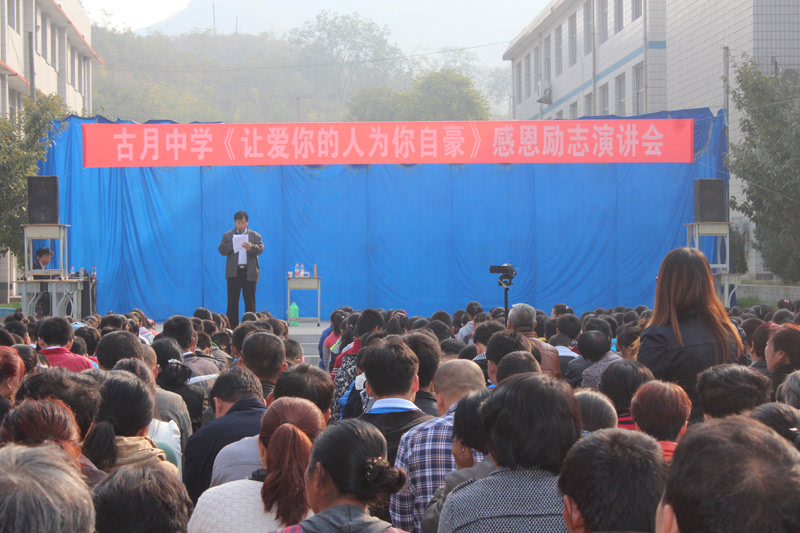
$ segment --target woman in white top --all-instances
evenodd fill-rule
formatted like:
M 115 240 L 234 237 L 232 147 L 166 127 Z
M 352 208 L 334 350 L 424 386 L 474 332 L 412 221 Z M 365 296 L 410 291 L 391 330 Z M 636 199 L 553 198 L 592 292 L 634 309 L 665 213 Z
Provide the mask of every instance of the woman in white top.
M 309 506 L 306 498 L 304 476 L 314 439 L 325 427 L 323 416 L 318 407 L 308 400 L 298 398 L 284 397 L 273 402 L 263 417 L 258 442 L 263 468 L 254 472 L 250 479 L 231 482 L 209 489 L 201 495 L 189 523 L 189 533 L 260 533 L 297 524 L 309 515 Z

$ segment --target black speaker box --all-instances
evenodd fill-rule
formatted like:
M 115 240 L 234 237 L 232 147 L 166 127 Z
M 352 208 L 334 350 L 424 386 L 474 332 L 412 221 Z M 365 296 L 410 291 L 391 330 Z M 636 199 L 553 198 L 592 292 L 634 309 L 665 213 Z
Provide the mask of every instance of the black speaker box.
M 27 179 L 28 191 L 28 224 L 59 224 L 59 181 L 58 176 L 29 176 Z
M 726 217 L 725 186 L 724 179 L 696 179 L 694 182 L 694 222 L 727 222 Z

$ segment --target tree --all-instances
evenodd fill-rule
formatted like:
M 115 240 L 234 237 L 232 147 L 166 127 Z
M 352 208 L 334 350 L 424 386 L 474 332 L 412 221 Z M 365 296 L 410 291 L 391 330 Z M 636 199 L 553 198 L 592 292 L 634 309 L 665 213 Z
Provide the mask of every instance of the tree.
M 386 87 L 362 90 L 353 97 L 348 114 L 349 120 L 360 121 L 443 121 L 466 120 L 489 120 L 489 107 L 483 94 L 475 88 L 473 81 L 467 76 L 451 70 L 442 70 L 430 73 L 414 81 L 411 91 L 395 92 Z
M 27 190 L 26 177 L 38 174 L 37 164 L 44 159 L 48 150 L 53 144 L 56 131 L 55 121 L 66 117 L 69 111 L 57 95 L 44 95 L 38 92 L 36 100 L 23 96 L 23 108 L 14 120 L 7 118 L 0 119 L 0 248 L 4 251 L 10 250 L 21 262 L 24 255 L 24 242 L 22 224 L 26 223 Z
M 390 30 L 370 20 L 362 18 L 356 13 L 344 15 L 323 11 L 316 16 L 315 22 L 308 21 L 302 27 L 292 30 L 288 35 L 288 40 L 300 48 L 300 56 L 303 72 L 312 82 L 316 91 L 331 94 L 334 100 L 344 109 L 355 92 L 361 88 L 385 85 L 394 87 L 401 83 L 406 71 L 406 59 L 399 47 L 389 42 Z
M 743 137 L 741 141 L 731 145 L 727 164 L 731 172 L 743 180 L 743 198 L 733 198 L 732 206 L 747 216 L 755 223 L 754 246 L 761 253 L 766 267 L 786 281 L 800 281 L 800 227 L 792 217 L 800 207 L 800 97 L 800 85 L 790 77 L 779 74 L 765 74 L 760 63 L 753 58 L 746 58 L 734 67 L 736 88 L 732 93 L 733 104 L 742 114 L 740 126 Z

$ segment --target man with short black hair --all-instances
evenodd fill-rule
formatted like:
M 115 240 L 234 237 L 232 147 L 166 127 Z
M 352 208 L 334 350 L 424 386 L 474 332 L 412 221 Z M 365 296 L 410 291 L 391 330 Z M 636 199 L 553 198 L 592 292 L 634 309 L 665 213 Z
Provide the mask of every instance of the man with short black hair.
M 216 415 L 216 419 L 203 426 L 188 439 L 185 456 L 184 481 L 194 503 L 209 486 L 214 462 L 219 451 L 227 445 L 249 436 L 257 435 L 260 431 L 262 418 L 266 410 L 261 385 L 255 375 L 245 368 L 236 368 L 221 372 L 211 390 L 210 396 Z
M 573 352 L 577 345 L 577 339 L 580 334 L 582 326 L 581 319 L 573 314 L 564 314 L 557 319 L 557 333 L 567 335 L 570 339 Z
M 535 329 L 537 325 L 536 314 L 536 310 L 530 305 L 523 303 L 518 303 L 513 305 L 509 312 L 507 326 L 510 331 L 515 331 L 526 337 L 531 344 L 537 348 L 541 357 L 541 368 L 542 372 L 552 377 L 557 379 L 561 378 L 561 373 L 558 350 L 538 338 Z
M 73 340 L 74 330 L 67 320 L 61 317 L 50 317 L 40 321 L 37 325 L 38 344 L 40 348 L 40 353 L 46 357 L 51 367 L 63 367 L 75 372 L 79 372 L 93 368 L 92 362 L 87 358 L 70 352 Z
M 441 356 L 441 350 L 438 342 L 427 334 L 414 332 L 404 335 L 402 340 L 412 349 L 419 361 L 419 368 L 418 372 L 419 382 L 419 389 L 415 394 L 414 404 L 424 412 L 432 416 L 438 416 L 436 398 L 432 391 L 432 380 L 439 367 Z
M 557 319 L 567 314 L 569 312 L 567 311 L 568 307 L 564 304 L 559 304 L 554 305 L 551 311 L 551 318 L 555 318 Z
M 287 367 L 283 340 L 271 333 L 257 331 L 247 336 L 244 341 L 242 351 L 242 359 L 238 362 L 240 366 L 244 365 L 258 377 L 262 386 L 262 394 L 265 399 L 272 391 L 280 375 Z
M 527 338 L 522 335 L 522 334 L 510 331 L 506 331 L 495 334 L 490 338 L 486 349 L 487 369 L 490 381 L 495 385 L 499 383 L 497 379 L 497 368 L 503 357 L 510 353 L 518 351 L 530 351 L 535 356 L 536 347 L 531 346 Z
M 744 416 L 731 416 L 690 426 L 677 447 L 672 460 L 664 493 L 656 513 L 656 533 L 675 533 L 694 531 L 709 533 L 763 533 L 792 533 L 800 531 L 800 453 L 785 439 L 761 423 Z
M 263 251 L 264 247 L 260 233 L 248 229 L 249 215 L 244 211 L 239 211 L 234 214 L 235 228 L 223 234 L 219 249 L 220 255 L 227 256 L 225 274 L 227 282 L 227 314 L 232 329 L 239 325 L 239 305 L 240 293 L 243 297 L 246 312 L 256 313 L 256 287 L 260 273 L 258 257 Z M 233 245 L 236 239 L 237 245 Z
M 626 429 L 614 428 L 596 431 L 578 441 L 566 455 L 558 482 L 559 489 L 564 495 L 563 515 L 568 531 L 572 533 L 653 531 L 655 526 L 655 515 L 666 481 L 666 465 L 659 445 L 652 437 Z
M 391 497 L 390 511 L 393 525 L 400 529 L 411 532 L 420 531 L 422 518 L 428 503 L 437 489 L 444 484 L 445 476 L 457 468 L 451 451 L 454 413 L 459 401 L 466 395 L 485 388 L 483 372 L 474 362 L 467 360 L 455 360 L 444 363 L 436 372 L 433 383 L 437 404 L 438 417 L 415 427 L 401 437 L 394 466 L 406 470 L 409 479 L 402 490 Z M 481 453 L 475 453 L 475 462 L 483 460 Z
M 209 358 L 205 357 L 198 357 L 195 351 L 196 341 L 197 338 L 190 318 L 179 315 L 175 315 L 166 320 L 163 325 L 162 330 L 163 335 L 170 337 L 176 340 L 181 348 L 183 360 L 184 364 L 191 369 L 193 378 L 208 376 L 216 376 L 219 372 L 219 366 Z
M 543 372 L 540 365 L 531 352 L 525 351 L 516 351 L 505 355 L 497 366 L 496 376 L 499 384 L 513 376 L 521 374 L 538 374 Z
M 474 319 L 478 314 L 483 312 L 483 309 L 479 302 L 475 301 L 470 301 L 466 307 L 466 313 L 469 319 L 466 325 L 459 330 L 456 338 L 466 342 L 466 337 L 473 333 L 474 329 Z
M 266 401 L 267 406 L 271 405 L 273 401 L 283 397 L 293 397 L 307 399 L 319 407 L 326 422 L 329 420 L 334 387 L 332 379 L 328 373 L 316 367 L 306 364 L 301 364 L 289 368 L 280 374 L 274 389 Z M 234 481 L 248 478 L 252 473 L 262 467 L 257 441 L 258 435 L 241 439 L 224 447 L 217 456 L 214 462 L 210 487 Z
M 376 400 L 371 409 L 360 416 L 361 419 L 374 425 L 382 432 L 387 441 L 389 463 L 393 465 L 401 436 L 415 426 L 433 418 L 422 411 L 412 403 L 419 388 L 419 360 L 412 350 L 398 337 L 379 339 L 365 348 L 361 363 L 367 380 L 366 385 L 367 394 Z
M 708 368 L 699 374 L 697 380 L 697 396 L 705 418 L 720 418 L 732 415 L 747 413 L 762 404 L 769 402 L 771 390 L 771 382 L 770 378 L 754 369 L 738 364 L 724 364 Z
M 497 333 L 508 330 L 501 324 L 494 321 L 489 321 L 476 326 L 471 340 L 477 353 L 473 360 L 481 368 L 485 375 L 487 382 L 489 381 L 488 369 L 488 365 L 486 357 L 486 347 L 491 337 Z

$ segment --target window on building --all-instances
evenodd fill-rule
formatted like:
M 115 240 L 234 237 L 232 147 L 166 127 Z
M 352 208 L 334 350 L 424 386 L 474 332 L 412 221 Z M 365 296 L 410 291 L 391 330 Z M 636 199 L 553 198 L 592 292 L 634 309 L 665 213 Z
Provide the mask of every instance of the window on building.
M 632 18 L 631 16 L 632 21 L 637 19 L 642 16 L 642 0 L 632 0 L 631 4 L 632 14 Z
M 515 82 L 516 101 L 519 105 L 522 101 L 522 62 L 517 62 L 515 66 Z
M 584 96 L 584 115 L 589 116 L 594 114 L 593 105 L 593 93 L 589 93 Z
M 633 67 L 633 114 L 637 115 L 646 113 L 645 98 L 644 68 L 643 63 L 641 63 Z
M 525 90 L 525 99 L 530 98 L 532 93 L 531 67 L 531 55 L 529 52 L 524 58 L 524 68 Z
M 624 73 L 619 76 L 615 78 L 616 104 L 615 113 L 620 116 L 626 116 L 626 106 L 625 75 Z
M 58 40 L 58 29 L 57 24 L 53 23 L 50 28 L 50 57 L 51 65 L 58 71 L 58 50 L 57 46 Z
M 555 114 L 555 119 L 563 119 L 563 111 L 560 111 Z
M 544 39 L 544 79 L 549 82 L 551 79 L 551 49 L 550 45 L 551 41 L 550 35 Z
M 70 47 L 69 56 L 69 63 L 70 83 L 74 88 L 76 85 L 76 76 L 77 72 L 76 63 L 76 52 L 74 47 Z
M 598 0 L 597 19 L 597 27 L 599 44 L 605 43 L 608 39 L 608 0 Z
M 598 106 L 599 104 L 598 114 L 602 116 L 609 115 L 609 88 L 608 84 L 603 84 L 599 89 L 599 99 Z
M 568 36 L 569 42 L 568 46 L 569 62 L 570 67 L 576 64 L 577 60 L 577 14 L 573 13 L 568 20 Z
M 587 55 L 591 53 L 593 48 L 592 21 L 593 21 L 592 6 L 591 0 L 587 0 L 583 6 L 584 54 Z
M 555 30 L 554 34 L 555 44 L 555 77 L 559 76 L 563 71 L 563 64 L 562 41 L 562 26 L 558 26 Z
M 569 105 L 569 118 L 574 120 L 578 118 L 578 105 L 577 101 Z
M 19 18 L 18 14 L 19 8 L 19 0 L 7 0 L 7 16 L 8 26 L 14 30 L 19 33 L 20 29 Z
M 42 19 L 40 34 L 41 41 L 40 48 L 42 57 L 46 60 L 49 60 L 49 24 L 47 16 L 43 14 Z
M 615 33 L 621 32 L 624 28 L 624 0 L 615 0 L 614 5 L 615 3 L 614 9 Z
M 539 46 L 535 46 L 533 54 L 533 81 L 537 96 L 539 93 L 539 89 L 538 84 L 541 79 L 541 75 L 540 54 Z

